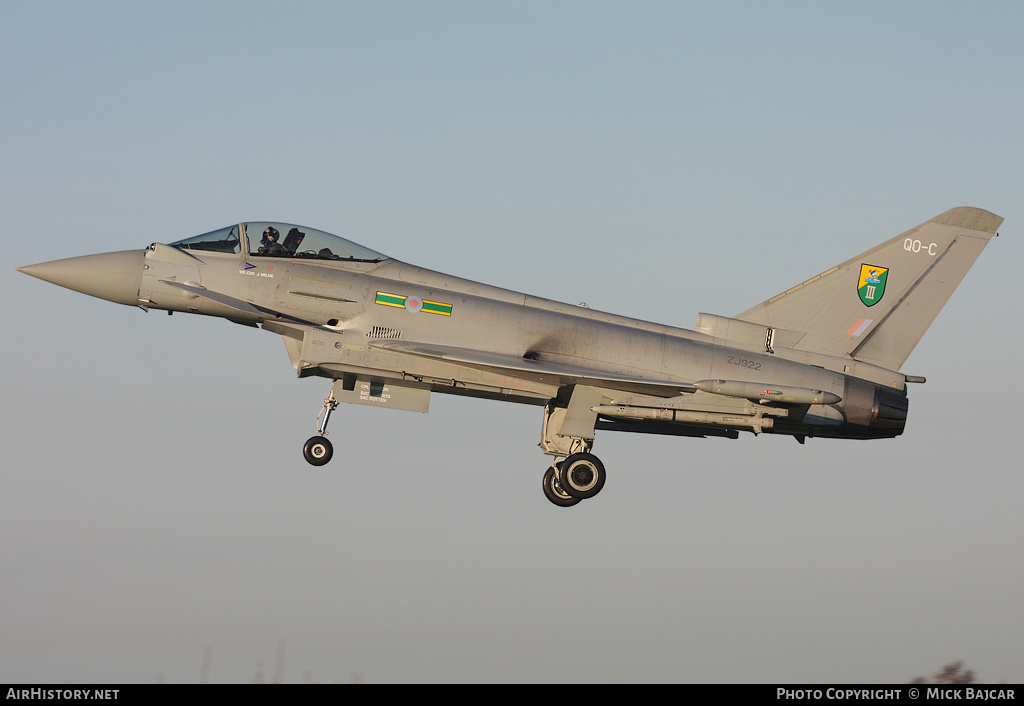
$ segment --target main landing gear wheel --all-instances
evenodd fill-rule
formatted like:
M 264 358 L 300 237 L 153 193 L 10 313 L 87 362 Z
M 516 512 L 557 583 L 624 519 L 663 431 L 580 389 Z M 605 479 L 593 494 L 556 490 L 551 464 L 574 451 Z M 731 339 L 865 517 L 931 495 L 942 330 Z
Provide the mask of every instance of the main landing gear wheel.
M 591 453 L 574 453 L 561 462 L 558 477 L 558 482 L 564 492 L 570 496 L 581 500 L 593 497 L 603 488 L 606 478 L 605 468 L 600 460 Z
M 330 461 L 333 455 L 333 447 L 330 441 L 326 438 L 322 436 L 313 436 L 305 444 L 303 450 L 303 454 L 306 460 L 311 464 L 315 466 L 320 466 L 324 465 Z
M 561 487 L 558 481 L 556 468 L 561 464 L 556 464 L 555 466 L 549 467 L 543 477 L 543 490 L 546 498 L 555 505 L 562 507 L 570 507 L 580 502 L 580 499 L 568 495 Z

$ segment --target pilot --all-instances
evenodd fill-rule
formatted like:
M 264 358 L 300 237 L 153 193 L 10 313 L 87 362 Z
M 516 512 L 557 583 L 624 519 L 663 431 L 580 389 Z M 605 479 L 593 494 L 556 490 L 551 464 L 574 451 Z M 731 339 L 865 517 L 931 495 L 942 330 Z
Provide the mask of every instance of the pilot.
M 268 226 L 263 233 L 261 244 L 260 252 L 274 254 L 283 253 L 284 249 L 280 242 L 280 234 L 278 230 L 272 226 Z

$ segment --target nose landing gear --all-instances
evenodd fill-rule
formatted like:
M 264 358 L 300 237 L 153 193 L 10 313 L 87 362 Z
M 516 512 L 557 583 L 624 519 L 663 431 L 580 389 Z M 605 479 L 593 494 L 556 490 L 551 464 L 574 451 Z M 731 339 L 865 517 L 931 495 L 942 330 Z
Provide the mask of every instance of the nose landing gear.
M 324 405 L 317 418 L 318 428 L 318 435 L 310 438 L 303 447 L 303 455 L 307 462 L 315 466 L 322 466 L 328 463 L 333 455 L 333 446 L 326 436 L 326 429 L 332 411 L 338 407 L 338 401 L 334 398 L 333 386 L 331 391 L 325 400 Z

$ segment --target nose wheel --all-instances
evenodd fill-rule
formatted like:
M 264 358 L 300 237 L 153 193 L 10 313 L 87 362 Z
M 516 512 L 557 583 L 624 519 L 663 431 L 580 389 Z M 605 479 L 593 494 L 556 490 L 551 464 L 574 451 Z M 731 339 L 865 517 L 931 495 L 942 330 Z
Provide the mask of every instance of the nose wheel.
M 311 437 L 305 444 L 303 448 L 303 455 L 307 462 L 315 466 L 322 466 L 328 463 L 333 455 L 333 446 L 326 436 L 326 429 L 332 411 L 338 407 L 338 401 L 334 398 L 333 387 L 325 400 L 324 405 L 317 418 L 318 426 L 318 435 Z
M 318 435 L 310 438 L 305 444 L 303 448 L 303 454 L 308 463 L 315 466 L 320 466 L 324 465 L 330 461 L 333 455 L 333 446 L 327 438 Z

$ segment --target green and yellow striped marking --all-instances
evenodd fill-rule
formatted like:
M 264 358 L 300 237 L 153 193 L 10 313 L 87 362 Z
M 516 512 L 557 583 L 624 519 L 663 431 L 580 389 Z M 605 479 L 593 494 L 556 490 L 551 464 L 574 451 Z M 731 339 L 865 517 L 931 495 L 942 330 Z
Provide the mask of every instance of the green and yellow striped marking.
M 399 308 L 446 316 L 452 316 L 453 305 L 446 303 L 427 300 L 413 299 L 411 307 L 408 296 L 397 295 L 378 291 L 376 294 L 375 303 L 377 304 Z
M 381 292 L 377 292 L 375 302 L 377 304 L 396 307 L 404 309 L 407 297 Z
M 444 303 L 426 300 L 422 300 L 422 307 L 421 311 L 425 312 L 447 316 L 451 316 L 453 305 Z

